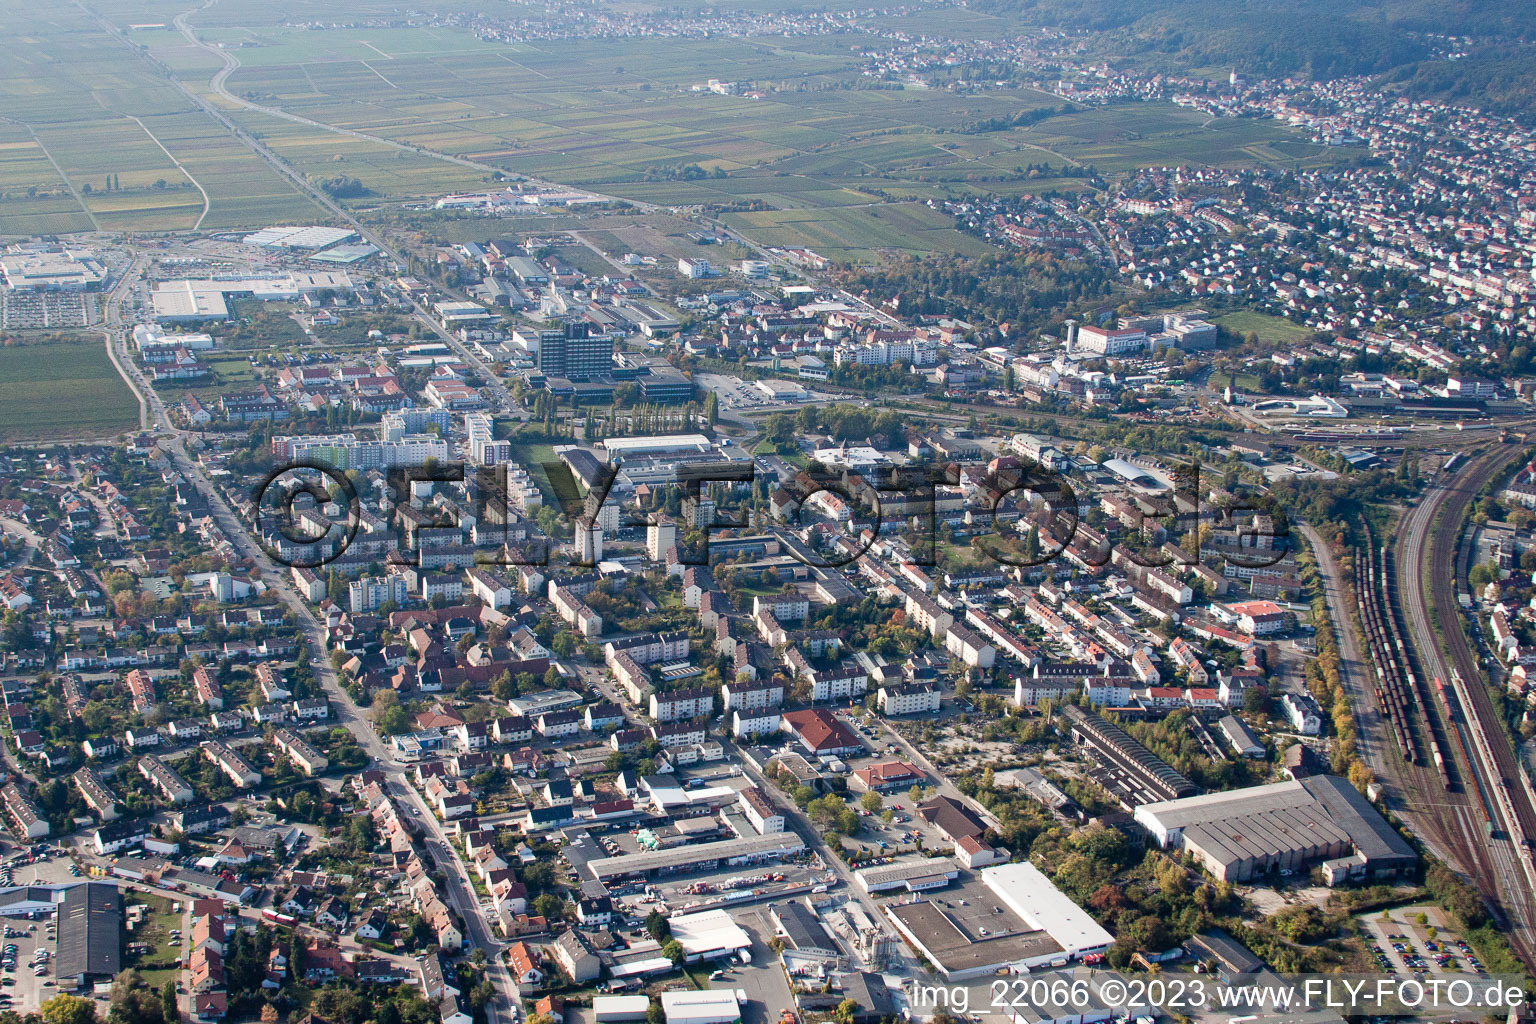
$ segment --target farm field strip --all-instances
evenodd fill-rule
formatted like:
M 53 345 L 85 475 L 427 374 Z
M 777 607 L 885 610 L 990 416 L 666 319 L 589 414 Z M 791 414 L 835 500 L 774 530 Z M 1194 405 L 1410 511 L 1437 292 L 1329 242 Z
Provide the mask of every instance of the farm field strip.
M 0 347 L 0 441 L 110 436 L 138 425 L 138 402 L 114 368 L 99 337 L 82 335 L 78 340 Z
M 1216 122 L 1172 105 L 1126 104 L 1054 115 L 1028 128 L 969 135 L 953 130 L 966 121 L 1060 104 L 1054 96 L 1024 88 L 977 94 L 861 87 L 857 36 L 693 40 L 673 39 L 567 40 L 557 44 L 498 44 L 452 28 L 316 29 L 241 24 L 233 6 L 213 6 L 191 17 L 200 40 L 221 45 L 239 62 L 225 84 L 232 94 L 315 123 L 291 121 L 214 98 L 230 117 L 311 180 L 355 176 L 382 203 L 483 186 L 486 172 L 454 158 L 643 202 L 680 206 L 761 201 L 780 216 L 737 213 L 732 223 L 770 243 L 820 245 L 861 257 L 878 250 L 973 252 L 981 245 L 930 209 L 913 221 L 907 205 L 949 196 L 1081 189 L 1083 179 L 1023 175 L 1025 163 L 1092 164 L 1105 173 L 1165 162 L 1292 166 L 1317 162 L 1320 150 L 1267 122 Z M 0 193 L 56 190 L 38 156 L 51 153 L 84 209 L 71 210 L 54 194 L 0 210 L 0 231 L 78 228 L 89 218 L 105 229 L 249 227 L 296 217 L 294 188 L 82 12 L 64 10 L 24 38 L 13 66 L 0 70 L 0 100 L 26 98 L 37 113 L 38 153 L 13 134 L 0 135 Z M 171 26 L 175 5 L 139 4 L 165 23 L 126 34 L 203 97 L 220 61 Z M 691 91 L 708 76 L 758 82 L 771 91 L 761 100 Z M 86 84 L 65 69 L 85 59 L 99 69 Z M 960 19 L 984 32 L 992 19 L 965 13 Z M 105 191 L 108 174 L 121 191 Z

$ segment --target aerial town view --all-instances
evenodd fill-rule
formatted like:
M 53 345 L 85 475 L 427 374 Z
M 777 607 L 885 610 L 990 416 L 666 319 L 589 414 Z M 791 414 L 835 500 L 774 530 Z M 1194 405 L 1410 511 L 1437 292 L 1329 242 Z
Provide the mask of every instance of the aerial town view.
M 83 0 L 0 10 L 0 1024 L 1356 1024 L 1536 1021 L 1536 303 L 1536 8 L 1504 0 L 908 0 L 875 6 L 771 0 L 430 3 Z

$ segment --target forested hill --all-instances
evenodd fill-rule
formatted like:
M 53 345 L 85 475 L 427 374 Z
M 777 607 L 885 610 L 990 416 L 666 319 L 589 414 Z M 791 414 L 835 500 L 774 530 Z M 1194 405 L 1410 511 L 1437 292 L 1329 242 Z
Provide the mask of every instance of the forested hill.
M 1418 96 L 1472 103 L 1506 114 L 1536 114 L 1536 50 L 1536 4 L 1507 0 L 1136 0 L 970 0 L 973 8 L 1031 25 L 1090 30 L 1099 34 L 1089 48 L 1170 71 L 1207 67 L 1234 67 L 1242 74 L 1270 77 L 1299 76 L 1321 79 L 1360 75 L 1380 76 L 1383 84 Z M 1430 59 L 1449 50 L 1468 54 L 1456 60 Z
M 1402 91 L 1405 95 L 1466 105 L 1529 122 L 1536 121 L 1536 49 L 1512 46 L 1492 48 L 1454 61 L 1426 61 L 1396 69 L 1381 78 L 1384 87 Z

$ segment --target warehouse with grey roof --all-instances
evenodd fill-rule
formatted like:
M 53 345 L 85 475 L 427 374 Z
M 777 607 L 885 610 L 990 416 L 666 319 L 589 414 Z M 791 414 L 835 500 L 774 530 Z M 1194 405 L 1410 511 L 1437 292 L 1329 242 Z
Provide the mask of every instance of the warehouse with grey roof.
M 1121 797 L 1128 807 L 1160 800 L 1175 800 L 1198 793 L 1198 787 L 1113 723 L 1097 714 L 1070 704 L 1063 708 L 1073 739 L 1095 755 L 1100 767 L 1096 779 Z
M 56 974 L 61 986 L 71 982 L 77 990 L 99 980 L 111 980 L 121 971 L 121 941 L 124 913 L 122 896 L 116 885 L 97 882 L 87 882 L 65 888 L 57 910 L 57 943 Z
M 1353 786 L 1338 776 L 1322 775 L 1298 780 L 1143 805 L 1135 809 L 1135 818 L 1161 846 L 1179 848 L 1195 857 L 1214 877 L 1228 881 L 1247 881 L 1274 871 L 1289 873 L 1323 862 L 1326 880 L 1331 884 L 1348 879 L 1387 879 L 1413 871 L 1418 863 L 1415 851 Z

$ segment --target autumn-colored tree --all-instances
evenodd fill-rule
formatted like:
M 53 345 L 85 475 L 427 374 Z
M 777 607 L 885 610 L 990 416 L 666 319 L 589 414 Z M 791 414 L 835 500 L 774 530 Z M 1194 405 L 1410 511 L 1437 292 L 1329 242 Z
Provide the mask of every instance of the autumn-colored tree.
M 40 1014 L 45 1024 L 94 1024 L 97 1020 L 95 1002 L 89 999 L 61 993 L 41 1004 Z

